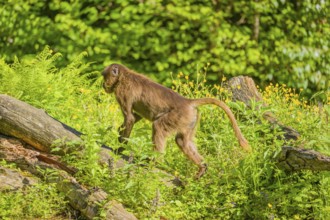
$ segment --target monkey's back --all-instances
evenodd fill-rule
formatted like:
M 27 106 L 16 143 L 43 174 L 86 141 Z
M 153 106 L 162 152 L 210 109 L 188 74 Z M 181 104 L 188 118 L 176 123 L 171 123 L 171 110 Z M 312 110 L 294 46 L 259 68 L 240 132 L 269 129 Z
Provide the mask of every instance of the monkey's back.
M 178 109 L 183 108 L 188 104 L 189 100 L 179 94 L 168 88 L 155 82 L 140 74 L 134 73 L 134 77 L 132 78 L 134 91 L 131 91 L 133 97 L 133 110 L 141 116 L 151 121 L 153 121 L 165 114 Z

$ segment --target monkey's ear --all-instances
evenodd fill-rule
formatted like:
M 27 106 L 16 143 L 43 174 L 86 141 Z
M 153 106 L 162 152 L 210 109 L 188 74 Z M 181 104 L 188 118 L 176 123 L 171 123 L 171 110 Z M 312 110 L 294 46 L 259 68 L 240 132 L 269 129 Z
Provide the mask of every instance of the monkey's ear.
M 117 76 L 118 76 L 119 72 L 119 67 L 118 66 L 114 66 L 111 71 L 112 75 Z

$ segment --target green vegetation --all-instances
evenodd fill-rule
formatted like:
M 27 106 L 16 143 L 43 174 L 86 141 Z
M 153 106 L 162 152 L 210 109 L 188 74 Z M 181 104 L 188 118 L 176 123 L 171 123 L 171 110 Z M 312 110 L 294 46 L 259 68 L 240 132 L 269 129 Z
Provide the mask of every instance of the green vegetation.
M 136 163 L 127 165 L 123 168 L 111 172 L 105 167 L 100 166 L 97 161 L 100 142 L 112 147 L 119 147 L 117 128 L 122 122 L 121 112 L 113 96 L 105 94 L 101 86 L 102 77 L 96 77 L 94 72 L 87 71 L 90 66 L 83 61 L 84 53 L 78 56 L 69 64 L 63 67 L 61 63 L 63 56 L 46 48 L 38 56 L 23 60 L 15 59 L 11 65 L 3 59 L 0 60 L 0 93 L 8 94 L 47 111 L 50 115 L 84 133 L 85 149 L 66 155 L 65 160 L 81 170 L 76 174 L 77 180 L 91 187 L 95 185 L 106 190 L 111 197 L 121 202 L 140 219 L 158 219 L 162 216 L 168 219 L 330 219 L 330 172 L 316 172 L 306 171 L 298 173 L 285 173 L 277 168 L 274 159 L 281 149 L 283 142 L 276 137 L 281 134 L 279 129 L 271 129 L 267 123 L 259 120 L 263 112 L 271 109 L 283 123 L 293 127 L 299 131 L 302 137 L 300 141 L 291 145 L 303 144 L 308 148 L 314 149 L 329 155 L 330 138 L 329 133 L 329 93 L 323 92 L 323 109 L 314 103 L 314 98 L 307 100 L 301 96 L 302 91 L 292 89 L 284 85 L 269 85 L 262 92 L 270 107 L 257 108 L 258 102 L 253 109 L 248 109 L 241 103 L 232 103 L 227 93 L 220 84 L 212 86 L 206 84 L 209 66 L 196 71 L 172 73 L 172 88 L 189 97 L 214 96 L 226 101 L 237 115 L 240 127 L 254 150 L 251 154 L 243 153 L 238 145 L 229 122 L 223 111 L 211 106 L 200 107 L 201 120 L 196 139 L 200 151 L 209 164 L 209 172 L 199 181 L 194 181 L 193 177 L 197 168 L 190 163 L 175 145 L 173 138 L 168 140 L 166 155 L 162 163 L 145 162 L 144 158 L 152 155 L 150 123 L 143 120 L 137 124 L 127 145 L 128 151 L 134 151 Z M 35 186 L 19 192 L 1 192 L 0 197 L 0 219 L 32 219 L 37 218 L 44 219 L 66 214 L 64 195 L 58 194 L 55 188 L 52 184 L 42 182 Z M 156 167 L 177 176 L 185 183 L 184 187 L 168 187 L 162 180 L 162 174 L 154 171 Z M 136 166 L 142 163 L 146 166 Z
M 322 0 L 311 1 L 261 0 L 250 1 L 240 0 L 221 0 L 207 1 L 191 0 L 187 1 L 177 0 L 166 1 L 156 0 L 143 0 L 139 1 L 123 0 L 106 1 L 102 0 L 50 0 L 46 1 L 30 0 L 8 0 L 0 3 L 0 44 L 1 56 L 8 62 L 13 62 L 16 56 L 28 56 L 40 52 L 47 44 L 56 52 L 62 53 L 61 66 L 65 66 L 83 51 L 88 52 L 85 62 L 93 62 L 91 69 L 100 70 L 111 62 L 118 61 L 140 72 L 151 74 L 159 80 L 170 85 L 168 74 L 181 71 L 188 73 L 207 63 L 211 64 L 207 74 L 208 81 L 218 82 L 222 75 L 230 76 L 245 75 L 253 76 L 262 87 L 270 82 L 284 84 L 295 89 L 304 88 L 303 93 L 310 96 L 318 91 L 323 91 L 329 89 L 330 59 L 330 1 Z
M 59 216 L 67 212 L 67 202 L 65 202 L 64 195 L 59 194 L 56 190 L 56 186 L 53 184 L 40 184 L 25 190 L 21 190 L 10 193 L 6 193 L 0 192 L 0 207 L 1 213 L 0 215 L 1 219 L 30 219 L 39 217 L 43 219 L 52 218 L 61 219 Z

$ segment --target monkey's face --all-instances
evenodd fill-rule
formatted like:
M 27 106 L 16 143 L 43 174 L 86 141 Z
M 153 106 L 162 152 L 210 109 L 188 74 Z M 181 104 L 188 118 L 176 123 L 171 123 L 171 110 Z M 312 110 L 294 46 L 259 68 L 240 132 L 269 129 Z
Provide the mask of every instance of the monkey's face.
M 113 92 L 115 88 L 118 83 L 119 79 L 119 65 L 115 64 L 109 65 L 111 66 L 106 67 L 102 73 L 102 74 L 104 78 L 103 87 L 107 93 L 111 93 Z

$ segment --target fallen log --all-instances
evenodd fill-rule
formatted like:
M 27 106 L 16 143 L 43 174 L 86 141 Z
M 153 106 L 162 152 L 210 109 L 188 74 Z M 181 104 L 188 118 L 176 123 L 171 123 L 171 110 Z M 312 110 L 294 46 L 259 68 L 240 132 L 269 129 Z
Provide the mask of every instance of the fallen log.
M 27 171 L 41 178 L 45 177 L 41 171 L 47 169 L 56 170 L 47 181 L 56 183 L 57 189 L 65 194 L 71 206 L 78 210 L 88 219 L 92 219 L 98 216 L 100 209 L 106 215 L 106 219 L 110 219 L 119 220 L 123 219 L 132 220 L 137 219 L 134 215 L 125 210 L 121 204 L 114 200 L 109 201 L 107 193 L 101 189 L 95 189 L 89 190 L 85 187 L 81 185 L 71 176 L 66 172 L 59 170 L 63 167 L 58 165 L 59 162 L 54 163 L 55 160 L 52 155 L 41 153 L 31 149 L 26 148 L 22 142 L 18 139 L 0 135 L 0 159 L 3 159 L 9 162 L 15 163 L 20 169 Z M 44 161 L 44 158 L 51 158 L 52 163 L 48 163 L 48 159 Z M 44 155 L 41 158 L 40 155 Z
M 283 146 L 281 151 L 277 159 L 279 167 L 285 170 L 292 171 L 298 171 L 306 169 L 310 170 L 319 171 L 330 171 L 330 157 L 321 154 L 315 151 L 303 149 L 303 145 L 298 148 L 287 146 Z M 261 103 L 261 106 L 266 106 L 266 104 L 263 100 L 262 96 L 256 87 L 254 82 L 252 78 L 244 76 L 241 76 L 232 78 L 227 82 L 226 87 L 232 94 L 232 101 L 240 101 L 246 104 L 251 109 L 251 102 L 253 101 Z M 283 137 L 285 141 L 292 140 L 298 140 L 300 136 L 299 132 L 292 128 L 281 123 L 272 112 L 265 112 L 262 117 L 269 122 L 273 126 L 278 126 L 284 133 Z
M 0 164 L 0 191 L 15 191 L 19 189 L 24 188 L 27 186 L 36 185 L 34 184 L 38 183 L 38 179 L 33 177 L 27 176 L 17 171 L 13 170 L 9 168 L 3 167 Z
M 52 168 L 61 169 L 71 174 L 76 173 L 76 169 L 68 166 L 60 161 L 60 157 L 55 155 L 45 153 L 33 150 L 26 144 L 15 138 L 11 138 L 7 136 L 0 135 L 0 159 L 4 159 L 8 162 L 15 162 L 23 160 L 24 161 L 29 161 L 33 159 L 34 163 L 37 160 L 44 163 L 36 164 L 45 168 L 52 167 Z M 32 164 L 32 162 L 27 163 L 23 163 L 17 163 L 18 167 L 22 168 L 24 170 L 28 171 L 33 174 L 38 175 L 40 174 L 35 172 L 34 166 L 31 171 L 28 167 L 23 167 L 28 164 Z
M 32 106 L 24 102 L 4 94 L 0 94 L 0 133 L 8 136 L 15 137 L 23 141 L 39 151 L 54 154 L 62 155 L 66 152 L 70 152 L 70 150 L 65 144 L 74 142 L 78 145 L 83 142 L 80 137 L 82 133 L 50 116 L 43 110 Z M 108 155 L 112 149 L 102 144 L 99 155 L 100 155 L 100 162 L 106 164 L 113 159 Z M 56 145 L 60 150 L 52 153 L 53 146 L 56 141 Z
M 321 171 L 330 170 L 330 157 L 325 156 L 320 153 L 313 150 L 302 149 L 300 148 L 296 148 L 288 146 L 283 146 L 281 152 L 278 157 L 278 166 L 286 170 L 297 171 L 302 170 L 306 170 Z
M 53 141 L 66 139 L 62 143 L 70 141 L 80 141 L 80 137 L 62 123 L 53 119 L 43 110 L 34 107 L 26 103 L 6 95 L 0 94 L 0 133 L 20 139 L 37 149 L 44 152 L 51 152 Z M 58 153 L 62 154 L 66 145 L 58 146 L 63 149 L 63 150 Z

